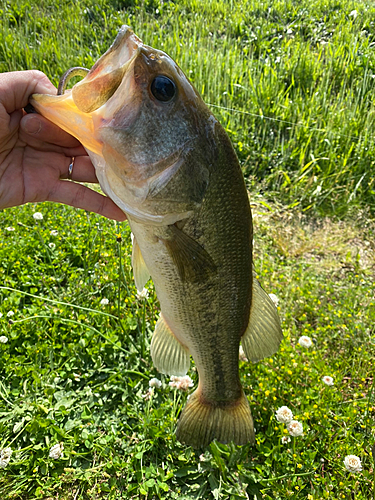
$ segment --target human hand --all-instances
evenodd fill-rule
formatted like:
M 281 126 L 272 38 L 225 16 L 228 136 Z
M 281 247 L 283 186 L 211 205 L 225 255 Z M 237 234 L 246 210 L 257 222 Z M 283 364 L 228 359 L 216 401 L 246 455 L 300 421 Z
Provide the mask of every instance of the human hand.
M 68 180 L 68 170 L 72 157 L 75 157 L 72 181 L 97 183 L 95 170 L 83 146 L 74 138 L 38 114 L 26 114 L 23 108 L 28 104 L 31 94 L 36 93 L 56 94 L 56 89 L 42 72 L 32 70 L 0 74 L 0 209 L 24 204 L 28 202 L 52 201 L 62 203 L 98 213 L 108 218 L 121 221 L 126 219 L 125 214 L 109 198 L 98 193 L 83 185 Z

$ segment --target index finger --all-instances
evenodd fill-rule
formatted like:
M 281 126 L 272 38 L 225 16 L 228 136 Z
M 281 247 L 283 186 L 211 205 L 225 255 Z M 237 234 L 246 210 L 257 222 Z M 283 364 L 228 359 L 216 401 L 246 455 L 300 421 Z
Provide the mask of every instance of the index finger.
M 24 108 L 28 104 L 30 97 L 33 93 L 56 94 L 56 89 L 43 72 L 36 70 L 30 70 L 26 71 L 20 71 L 4 73 L 0 74 L 0 106 L 4 108 L 8 115 L 16 110 Z

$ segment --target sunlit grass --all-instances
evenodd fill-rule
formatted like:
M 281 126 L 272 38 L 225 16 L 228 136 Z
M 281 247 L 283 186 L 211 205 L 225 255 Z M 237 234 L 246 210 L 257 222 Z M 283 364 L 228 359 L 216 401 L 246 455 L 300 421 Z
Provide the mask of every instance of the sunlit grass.
M 246 175 L 264 182 L 266 188 L 273 191 L 286 202 L 300 205 L 302 209 L 344 215 L 354 205 L 374 206 L 374 142 L 372 130 L 374 121 L 375 57 L 373 51 L 373 28 L 375 8 L 373 2 L 346 2 L 329 0 L 266 2 L 244 0 L 240 2 L 198 1 L 183 0 L 178 2 L 153 0 L 120 2 L 111 0 L 65 2 L 57 3 L 47 0 L 37 3 L 17 0 L 3 3 L 0 36 L 0 71 L 37 68 L 45 72 L 55 84 L 67 68 L 78 65 L 90 67 L 112 42 L 120 25 L 129 24 L 146 43 L 166 51 L 178 62 L 226 128 L 240 157 Z

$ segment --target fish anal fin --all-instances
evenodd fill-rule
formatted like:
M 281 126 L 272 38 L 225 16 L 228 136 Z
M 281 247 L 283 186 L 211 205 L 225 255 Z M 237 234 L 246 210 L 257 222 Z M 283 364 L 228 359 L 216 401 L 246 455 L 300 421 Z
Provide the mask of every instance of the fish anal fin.
M 133 242 L 132 255 L 132 264 L 135 283 L 138 291 L 142 291 L 146 283 L 150 277 L 150 274 L 147 268 L 140 249 L 140 248 L 134 236 Z
M 171 375 L 182 376 L 186 374 L 190 365 L 190 354 L 188 348 L 180 343 L 167 324 L 162 314 L 161 313 L 158 321 L 157 321 L 151 343 L 151 354 L 154 365 L 159 372 Z
M 255 439 L 253 421 L 249 405 L 246 397 L 243 391 L 239 400 L 229 405 L 221 405 L 210 403 L 201 398 L 199 388 L 190 396 L 184 409 L 179 419 L 176 432 L 177 439 L 186 444 L 198 448 L 206 446 L 215 439 L 223 443 L 233 442 L 238 445 L 242 445 L 248 443 L 253 443 Z
M 168 252 L 176 266 L 180 277 L 182 281 L 195 282 L 203 281 L 212 274 L 216 273 L 217 267 L 208 252 L 196 241 L 180 229 L 175 225 L 169 226 L 171 237 L 163 240 Z
M 248 327 L 242 337 L 241 342 L 242 346 L 247 358 L 253 362 L 256 362 L 275 353 L 278 349 L 283 337 L 279 318 L 277 310 L 272 300 L 266 292 L 264 291 L 253 273 L 252 300 Z

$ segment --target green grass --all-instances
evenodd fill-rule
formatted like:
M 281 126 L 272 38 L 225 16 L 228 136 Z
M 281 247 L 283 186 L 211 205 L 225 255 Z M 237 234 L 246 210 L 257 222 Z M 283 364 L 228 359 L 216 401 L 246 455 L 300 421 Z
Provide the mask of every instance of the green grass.
M 228 131 L 248 177 L 264 183 L 264 188 L 289 204 L 298 204 L 301 209 L 343 215 L 354 206 L 370 206 L 373 213 L 375 206 L 374 166 L 375 144 L 372 131 L 374 124 L 375 55 L 373 50 L 375 5 L 370 1 L 318 0 L 284 1 L 243 0 L 239 1 L 193 0 L 168 1 L 150 0 L 140 1 L 134 0 L 62 1 L 44 0 L 37 2 L 19 0 L 1 1 L 0 46 L 0 71 L 37 68 L 45 72 L 55 84 L 68 67 L 79 65 L 89 67 L 111 45 L 120 24 L 129 23 L 145 42 L 168 52 L 186 72 Z M 350 13 L 354 8 L 359 13 L 355 19 Z
M 241 361 L 241 378 L 253 412 L 257 439 L 255 446 L 238 447 L 213 443 L 206 449 L 194 450 L 177 443 L 174 433 L 178 416 L 188 396 L 169 388 L 169 379 L 155 372 L 149 353 L 150 340 L 159 309 L 152 283 L 148 282 L 149 300 L 138 299 L 132 276 L 130 232 L 126 223 L 117 225 L 98 216 L 49 203 L 4 210 L 0 214 L 0 335 L 9 339 L 0 345 L 0 448 L 12 447 L 13 453 L 8 466 L 0 471 L 0 500 L 189 499 L 281 499 L 375 499 L 373 445 L 375 440 L 374 355 L 374 302 L 375 246 L 373 157 L 375 145 L 372 137 L 374 77 L 373 30 L 375 8 L 371 2 L 315 1 L 186 1 L 39 1 L 0 1 L 0 71 L 33 68 L 44 70 L 56 85 L 64 70 L 75 65 L 90 66 L 110 45 L 120 24 L 129 23 L 146 43 L 167 51 L 179 62 L 230 134 L 247 177 L 255 216 L 255 266 L 265 290 L 278 296 L 285 339 L 278 354 L 255 365 Z M 304 435 L 282 445 L 286 428 L 275 420 L 275 410 L 286 404 L 304 426 Z M 354 475 L 344 469 L 343 458 L 351 453 L 362 458 L 363 472 Z M 151 377 L 161 378 L 162 386 L 150 399 L 144 398 Z M 65 452 L 60 459 L 49 458 L 50 447 L 61 442 Z M 308 349 L 297 344 L 301 335 L 311 336 L 315 345 Z M 334 377 L 334 387 L 326 386 L 321 379 L 325 374 Z M 345 220 L 323 218 L 318 214 L 346 216 Z M 42 211 L 44 220 L 34 221 L 32 213 Z M 354 8 L 359 12 L 356 19 L 348 15 Z M 189 375 L 197 382 L 194 366 Z
M 217 498 L 276 498 L 350 498 L 353 490 L 356 499 L 371 499 L 373 462 L 370 451 L 374 440 L 374 319 L 374 226 L 364 217 L 356 222 L 301 221 L 293 211 L 264 206 L 264 199 L 257 197 L 253 209 L 255 216 L 255 260 L 258 274 L 265 288 L 279 297 L 285 339 L 278 354 L 255 365 L 241 362 L 241 378 L 250 402 L 257 431 L 257 445 L 238 447 L 213 443 L 205 450 L 189 449 L 176 442 L 174 431 L 179 411 L 186 401 L 186 394 L 177 393 L 168 386 L 169 379 L 155 372 L 149 353 L 150 337 L 159 311 L 151 282 L 149 300 L 138 299 L 131 275 L 129 229 L 126 223 L 117 228 L 113 222 L 65 207 L 46 204 L 7 210 L 0 215 L 1 239 L 0 247 L 1 305 L 0 334 L 8 337 L 8 342 L 0 345 L 0 448 L 10 446 L 14 452 L 7 468 L 0 472 L 0 498 L 94 499 L 99 498 Z M 284 445 L 280 443 L 286 427 L 275 420 L 275 410 L 286 404 L 304 426 L 304 436 Z M 350 453 L 361 457 L 364 471 L 356 476 L 344 470 L 343 458 Z M 149 401 L 144 398 L 150 377 L 160 377 L 163 385 Z M 59 461 L 49 458 L 49 449 L 58 442 L 64 443 L 64 455 Z M 308 335 L 316 342 L 310 350 L 297 345 L 300 335 Z M 334 387 L 326 386 L 321 379 L 325 374 L 334 377 Z M 35 209 L 43 211 L 44 219 L 36 222 L 31 216 Z M 198 378 L 193 367 L 190 374 L 196 384 Z M 101 305 L 102 298 L 108 298 L 108 305 Z

